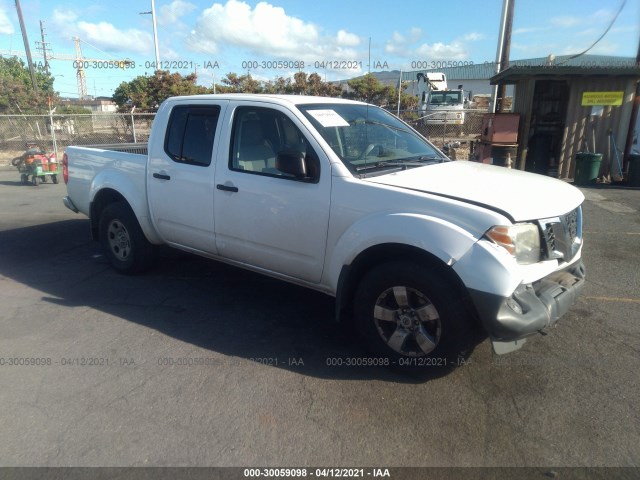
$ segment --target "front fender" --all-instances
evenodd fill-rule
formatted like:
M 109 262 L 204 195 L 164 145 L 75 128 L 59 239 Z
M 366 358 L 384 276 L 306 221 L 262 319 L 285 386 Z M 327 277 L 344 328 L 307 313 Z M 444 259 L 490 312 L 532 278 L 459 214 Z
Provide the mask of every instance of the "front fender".
M 343 266 L 350 265 L 360 253 L 373 246 L 384 244 L 398 244 L 416 247 L 425 251 L 440 259 L 445 264 L 452 265 L 467 252 L 478 239 L 465 230 L 458 226 L 435 217 L 419 214 L 396 214 L 376 214 L 368 216 L 351 225 L 338 239 L 330 250 L 325 277 L 326 282 L 334 292 L 337 291 L 338 280 Z
M 147 198 L 145 176 L 145 172 L 128 172 L 119 168 L 107 168 L 102 170 L 93 178 L 90 190 L 90 199 L 92 203 L 99 192 L 105 189 L 111 189 L 123 196 L 133 211 L 147 239 L 152 243 L 157 244 L 161 244 L 162 242 L 150 220 Z

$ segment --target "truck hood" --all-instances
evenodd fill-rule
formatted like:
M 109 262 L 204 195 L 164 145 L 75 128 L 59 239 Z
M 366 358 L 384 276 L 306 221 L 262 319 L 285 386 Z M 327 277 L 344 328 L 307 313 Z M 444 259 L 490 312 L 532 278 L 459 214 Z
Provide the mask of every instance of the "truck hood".
M 534 220 L 552 217 L 568 213 L 583 202 L 584 196 L 578 189 L 560 180 L 536 174 L 468 161 L 454 161 L 411 169 L 364 179 L 369 182 L 418 191 L 463 201 L 488 208 L 503 214 L 515 222 Z

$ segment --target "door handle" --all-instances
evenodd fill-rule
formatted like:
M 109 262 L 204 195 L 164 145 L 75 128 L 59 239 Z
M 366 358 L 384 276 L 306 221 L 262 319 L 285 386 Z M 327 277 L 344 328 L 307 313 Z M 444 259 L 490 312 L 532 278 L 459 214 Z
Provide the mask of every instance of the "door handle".
M 170 180 L 171 177 L 169 175 L 162 173 L 153 173 L 153 177 L 159 179 L 166 180 Z
M 217 184 L 216 187 L 219 190 L 231 192 L 237 192 L 239 191 L 237 187 L 233 186 L 226 185 L 222 184 Z

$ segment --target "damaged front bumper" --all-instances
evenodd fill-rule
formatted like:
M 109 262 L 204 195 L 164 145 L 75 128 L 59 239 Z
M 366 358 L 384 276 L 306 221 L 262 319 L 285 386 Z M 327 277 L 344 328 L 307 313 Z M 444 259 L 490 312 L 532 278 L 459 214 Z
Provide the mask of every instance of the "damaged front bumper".
M 580 260 L 568 267 L 530 284 L 520 285 L 509 298 L 476 290 L 469 290 L 472 301 L 491 339 L 494 352 L 500 354 L 516 350 L 522 346 L 526 337 L 539 332 L 556 323 L 573 305 L 584 288 L 585 282 L 585 270 L 583 262 Z

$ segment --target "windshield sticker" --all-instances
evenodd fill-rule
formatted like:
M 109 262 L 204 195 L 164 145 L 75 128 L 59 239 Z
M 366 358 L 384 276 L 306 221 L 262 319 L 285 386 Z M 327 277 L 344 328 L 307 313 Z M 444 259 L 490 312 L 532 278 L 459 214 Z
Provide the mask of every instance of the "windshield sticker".
M 349 126 L 349 123 L 341 117 L 338 113 L 331 109 L 323 109 L 321 110 L 308 110 L 308 113 L 312 116 L 324 127 L 338 127 Z

